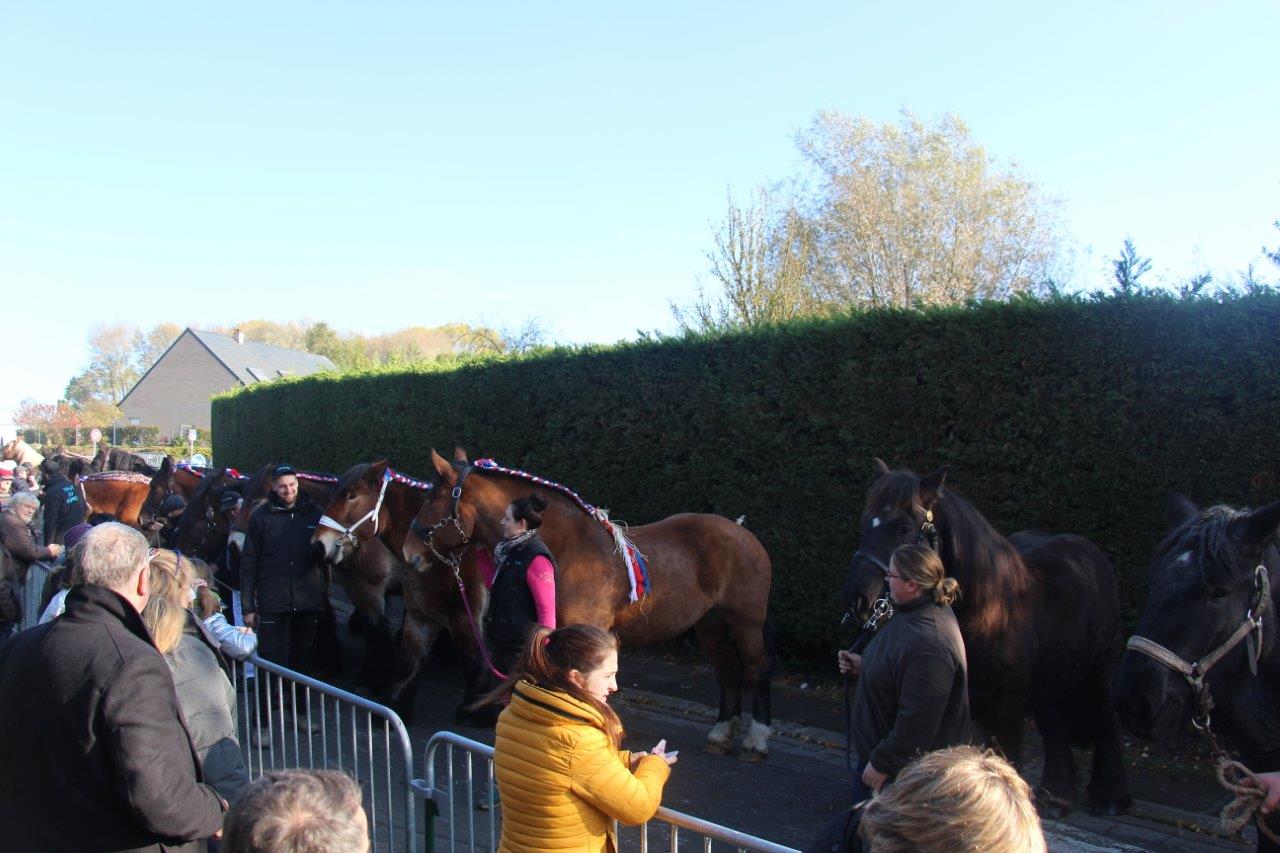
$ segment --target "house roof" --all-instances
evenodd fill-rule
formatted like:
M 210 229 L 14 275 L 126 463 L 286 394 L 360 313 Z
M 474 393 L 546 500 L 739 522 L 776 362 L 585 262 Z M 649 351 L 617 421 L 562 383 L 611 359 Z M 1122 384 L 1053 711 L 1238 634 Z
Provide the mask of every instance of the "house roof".
M 188 331 L 201 343 L 245 386 L 290 375 L 307 375 L 319 371 L 335 369 L 335 365 L 326 357 L 259 342 L 247 340 L 241 345 L 234 337 L 189 328 Z

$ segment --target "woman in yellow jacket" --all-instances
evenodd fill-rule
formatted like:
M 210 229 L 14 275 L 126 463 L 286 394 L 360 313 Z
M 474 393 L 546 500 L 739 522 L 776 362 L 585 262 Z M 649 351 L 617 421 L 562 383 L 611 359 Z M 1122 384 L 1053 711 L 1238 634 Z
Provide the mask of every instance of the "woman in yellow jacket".
M 605 631 L 584 625 L 570 625 L 553 630 L 538 626 L 530 632 L 515 673 L 486 701 L 511 700 L 498 719 L 495 746 L 496 775 L 503 811 L 500 851 L 617 851 L 611 823 L 640 824 L 652 818 L 660 805 L 662 790 L 677 754 L 665 752 L 665 740 L 648 753 L 631 754 L 621 750 L 622 724 L 607 703 L 608 695 L 616 691 L 617 639 Z

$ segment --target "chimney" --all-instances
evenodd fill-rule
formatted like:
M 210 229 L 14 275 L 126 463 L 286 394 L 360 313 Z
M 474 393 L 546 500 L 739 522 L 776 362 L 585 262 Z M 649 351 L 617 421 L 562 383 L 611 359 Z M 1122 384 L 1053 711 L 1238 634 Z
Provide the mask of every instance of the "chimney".
M 243 345 L 245 340 L 243 331 L 240 329 L 235 329 L 233 335 L 235 339 L 237 344 Z

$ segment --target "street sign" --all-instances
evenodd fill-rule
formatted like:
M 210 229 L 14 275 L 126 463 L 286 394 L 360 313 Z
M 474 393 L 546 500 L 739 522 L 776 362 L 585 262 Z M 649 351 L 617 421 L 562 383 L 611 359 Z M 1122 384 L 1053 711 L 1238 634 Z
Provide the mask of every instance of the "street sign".
M 202 453 L 197 453 L 190 457 L 190 464 L 194 467 L 208 467 L 208 460 Z
M 198 437 L 198 430 L 194 428 L 188 430 L 188 434 L 187 435 L 189 442 L 195 442 Z
M 95 427 L 96 428 L 91 429 L 89 436 L 92 444 L 97 444 L 102 438 L 102 433 L 100 429 Z

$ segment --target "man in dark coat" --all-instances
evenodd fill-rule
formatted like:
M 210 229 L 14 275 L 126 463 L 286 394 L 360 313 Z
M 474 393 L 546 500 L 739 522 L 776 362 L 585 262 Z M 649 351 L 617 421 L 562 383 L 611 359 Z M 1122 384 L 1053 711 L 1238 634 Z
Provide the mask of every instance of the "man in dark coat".
M 77 554 L 86 584 L 71 589 L 62 617 L 19 634 L 0 650 L 0 817 L 6 851 L 113 850 L 199 849 L 197 840 L 219 833 L 224 805 L 215 792 L 201 781 L 199 765 L 181 716 L 171 674 L 139 615 L 149 596 L 148 546 L 140 533 L 117 523 L 101 524 L 85 537 Z
M 43 538 L 46 544 L 62 544 L 66 531 L 86 520 L 86 504 L 73 484 L 63 472 L 46 462 L 40 464 L 45 478 L 44 495 Z
M 258 631 L 260 656 L 299 672 L 307 672 L 310 667 L 310 655 L 319 617 L 325 606 L 326 584 L 322 569 L 313 552 L 311 540 L 324 509 L 299 489 L 297 476 L 293 468 L 282 464 L 273 473 L 273 489 L 267 501 L 254 512 L 247 527 L 240 569 L 241 603 L 245 624 Z

